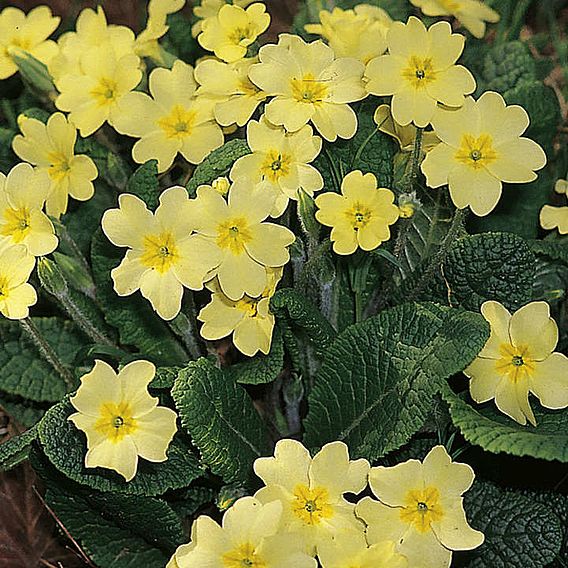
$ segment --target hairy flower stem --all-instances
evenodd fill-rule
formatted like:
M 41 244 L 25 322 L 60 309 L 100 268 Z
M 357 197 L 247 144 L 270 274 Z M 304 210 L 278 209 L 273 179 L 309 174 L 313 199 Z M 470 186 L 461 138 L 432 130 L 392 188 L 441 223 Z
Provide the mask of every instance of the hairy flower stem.
M 192 359 L 196 360 L 205 355 L 205 351 L 200 341 L 196 324 L 196 314 L 195 306 L 192 295 L 188 295 L 185 305 L 188 312 L 189 316 L 182 312 L 168 323 L 173 332 L 182 340 L 185 347 Z
M 44 358 L 62 378 L 66 384 L 70 389 L 74 387 L 74 379 L 70 371 L 63 364 L 51 346 L 43 336 L 30 317 L 19 320 L 22 329 L 26 332 L 38 349 L 40 353 Z
M 417 180 L 419 167 L 420 163 L 421 151 L 422 144 L 423 128 L 417 128 L 416 132 L 411 161 L 412 159 L 412 164 L 409 183 L 409 191 L 413 190 Z

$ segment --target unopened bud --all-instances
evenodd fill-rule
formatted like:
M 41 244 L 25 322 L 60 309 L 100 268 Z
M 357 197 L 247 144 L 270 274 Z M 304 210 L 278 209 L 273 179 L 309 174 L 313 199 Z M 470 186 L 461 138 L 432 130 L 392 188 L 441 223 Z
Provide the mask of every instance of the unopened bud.
M 20 73 L 25 80 L 38 91 L 48 93 L 55 92 L 55 87 L 46 65 L 27 52 L 18 49 L 10 53 L 11 58 L 18 67 Z
M 298 197 L 298 215 L 302 229 L 308 237 L 310 239 L 317 242 L 320 232 L 321 227 L 315 217 L 316 207 L 313 197 L 300 188 L 297 193 Z
M 216 504 L 220 511 L 224 511 L 228 509 L 240 498 L 248 495 L 247 489 L 242 485 L 238 483 L 232 483 L 222 487 L 216 500 Z
M 61 271 L 55 262 L 45 257 L 40 257 L 37 264 L 37 271 L 40 282 L 47 292 L 57 297 L 67 294 L 68 289 L 66 281 Z

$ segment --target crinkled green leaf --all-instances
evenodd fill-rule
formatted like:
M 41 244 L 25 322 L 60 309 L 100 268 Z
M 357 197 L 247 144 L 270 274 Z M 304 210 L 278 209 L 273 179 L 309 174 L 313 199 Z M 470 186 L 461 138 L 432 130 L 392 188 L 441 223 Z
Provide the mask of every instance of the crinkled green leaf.
M 245 361 L 231 365 L 225 369 L 225 374 L 234 381 L 238 383 L 255 385 L 267 383 L 274 381 L 281 372 L 284 364 L 284 347 L 281 333 L 278 327 L 275 327 L 273 334 L 270 352 L 266 355 L 260 353 Z
M 0 405 L 8 415 L 21 425 L 28 428 L 34 426 L 42 417 L 52 403 L 41 403 L 25 400 L 20 397 L 3 394 L 0 398 Z
M 535 270 L 535 258 L 526 242 L 517 235 L 510 233 L 484 233 L 458 239 L 451 247 L 444 263 L 443 269 L 449 296 L 452 302 L 460 305 L 467 309 L 478 311 L 482 303 L 488 300 L 494 300 L 504 304 L 509 310 L 515 310 L 531 300 L 531 288 Z
M 519 41 L 513 41 L 497 44 L 485 55 L 483 71 L 484 90 L 492 90 L 502 93 L 519 85 L 532 81 L 536 78 L 536 69 L 534 60 L 526 43 Z
M 520 492 L 502 489 L 491 483 L 478 481 L 464 496 L 464 507 L 471 525 L 485 534 L 485 543 L 470 553 L 473 558 L 467 565 L 468 568 L 543 568 L 553 561 L 560 551 L 564 532 L 560 520 L 552 508 Z
M 49 112 L 41 108 L 37 107 L 30 107 L 25 110 L 21 113 L 26 117 L 38 120 L 43 123 L 46 124 L 50 116 Z
M 154 313 L 149 302 L 142 298 L 139 291 L 128 297 L 119 297 L 114 290 L 110 273 L 121 261 L 124 251 L 109 244 L 99 228 L 93 239 L 91 256 L 92 260 L 93 275 L 97 289 L 97 296 L 101 304 L 105 307 L 104 314 L 106 322 L 118 329 L 122 345 L 132 345 L 139 349 L 146 357 L 161 365 L 173 365 L 184 363 L 187 359 L 187 355 L 165 323 Z
M 442 394 L 448 404 L 453 423 L 470 443 L 480 446 L 487 451 L 495 453 L 502 452 L 517 456 L 528 456 L 540 459 L 568 462 L 568 410 L 544 410 L 534 398 L 530 400 L 537 422 L 537 427 L 520 425 L 497 409 L 493 401 L 482 405 L 466 402 L 446 387 Z
M 31 444 L 37 437 L 37 431 L 36 426 L 18 435 L 10 438 L 0 444 L 0 471 L 6 471 L 15 467 L 27 458 Z
M 568 240 L 559 241 L 547 240 L 533 240 L 528 243 L 531 249 L 534 253 L 548 257 L 553 260 L 559 261 L 568 266 Z
M 0 384 L 0 391 L 36 402 L 55 401 L 61 400 L 67 392 L 67 387 L 63 379 L 42 356 L 33 342 L 17 322 L 5 320 L 0 322 Z M 31 319 L 42 335 L 58 355 L 62 363 L 72 371 L 77 353 L 88 343 L 73 323 L 56 317 L 40 318 Z
M 135 195 L 145 202 L 149 209 L 153 210 L 158 206 L 159 188 L 157 160 L 152 159 L 139 166 L 129 179 L 124 192 Z
M 255 459 L 267 453 L 266 428 L 246 391 L 234 382 L 208 360 L 202 358 L 191 362 L 180 372 L 172 393 L 182 424 L 190 434 L 193 441 L 200 451 L 203 462 L 216 474 L 222 476 L 226 482 L 240 481 L 244 482 L 252 476 L 252 465 Z
M 233 139 L 209 154 L 196 168 L 186 187 L 190 196 L 195 196 L 198 185 L 209 184 L 218 177 L 223 176 L 227 176 L 232 166 L 237 159 L 251 152 L 245 140 L 239 139 Z
M 185 442 L 182 434 L 178 433 L 170 445 L 167 453 L 168 459 L 164 462 L 153 463 L 140 458 L 137 473 L 132 481 L 126 482 L 117 472 L 104 468 L 85 468 L 84 459 L 87 449 L 86 436 L 67 419 L 75 411 L 70 402 L 65 401 L 54 406 L 46 413 L 39 426 L 39 440 L 47 457 L 60 472 L 75 481 L 101 491 L 151 496 L 160 495 L 170 489 L 186 487 L 204 472 L 190 446 Z
M 149 386 L 150 388 L 159 389 L 171 389 L 174 384 L 178 374 L 182 367 L 175 366 L 173 367 L 161 367 L 157 368 L 156 373 L 154 378 L 151 382 Z
M 317 353 L 324 353 L 332 342 L 336 335 L 335 331 L 316 306 L 311 303 L 303 296 L 291 288 L 280 288 L 272 297 L 270 301 L 270 307 L 273 313 L 279 318 L 285 318 L 289 319 L 293 327 L 308 338 L 313 345 Z
M 474 358 L 488 339 L 489 331 L 487 323 L 480 314 L 445 307 L 430 303 L 407 303 L 382 312 L 377 316 L 350 327 L 340 335 L 328 350 L 308 400 L 309 411 L 305 422 L 305 442 L 310 446 L 319 446 L 335 440 L 346 441 L 354 455 L 375 460 L 409 441 L 411 437 L 424 423 L 432 407 L 432 397 L 445 383 L 446 378 L 464 369 Z

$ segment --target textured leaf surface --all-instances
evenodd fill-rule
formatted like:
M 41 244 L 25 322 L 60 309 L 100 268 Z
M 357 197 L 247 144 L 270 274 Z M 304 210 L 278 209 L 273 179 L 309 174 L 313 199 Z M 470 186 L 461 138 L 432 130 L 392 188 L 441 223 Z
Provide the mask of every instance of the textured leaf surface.
M 10 322 L 5 320 L 0 323 L 0 367 L 2 371 L 0 375 L 0 390 L 11 395 L 17 395 L 25 399 L 38 402 L 45 401 L 60 401 L 66 393 L 66 385 L 62 378 L 42 357 L 34 344 L 17 322 Z M 82 335 L 72 323 L 55 317 L 31 319 L 58 355 L 63 364 L 72 369 L 77 353 L 87 344 Z
M 548 565 L 558 554 L 562 545 L 563 531 L 560 520 L 552 508 L 519 492 L 502 490 L 495 485 L 485 482 L 478 482 L 464 495 L 464 507 L 471 525 L 485 534 L 485 543 L 473 552 L 474 558 L 467 564 L 468 568 L 542 568 Z
M 521 238 L 511 233 L 486 233 L 461 238 L 452 245 L 444 264 L 444 272 L 451 299 L 465 308 L 477 311 L 485 300 L 496 300 L 505 305 L 508 309 L 515 310 L 530 301 L 532 283 L 535 271 L 535 259 L 527 243 Z
M 209 184 L 215 179 L 220 176 L 227 176 L 234 162 L 239 158 L 251 152 L 245 140 L 239 139 L 235 139 L 226 143 L 221 147 L 209 154 L 202 163 L 197 166 L 193 174 L 186 187 L 190 196 L 195 196 L 198 185 Z
M 481 349 L 488 338 L 488 325 L 479 314 L 444 307 L 429 303 L 417 304 L 408 303 L 382 312 L 377 316 L 349 328 L 341 334 L 329 349 L 308 399 L 309 412 L 304 424 L 306 433 L 305 440 L 309 446 L 319 446 L 334 440 L 344 440 L 355 455 L 374 460 L 406 443 L 423 424 L 432 406 L 432 397 L 443 385 L 446 378 L 466 367 Z
M 474 403 L 468 404 L 447 387 L 443 390 L 443 396 L 449 406 L 452 421 L 470 443 L 477 445 L 488 451 L 496 453 L 501 452 L 518 456 L 529 456 L 541 459 L 568 462 L 568 410 L 547 411 L 543 409 L 533 397 L 531 401 L 538 427 L 522 426 L 500 412 L 492 402 L 482 405 Z
M 73 480 L 97 490 L 138 495 L 159 495 L 170 489 L 185 487 L 201 475 L 203 471 L 191 448 L 178 432 L 168 450 L 168 460 L 160 463 L 152 463 L 140 458 L 137 473 L 133 480 L 127 483 L 119 474 L 111 470 L 102 468 L 85 468 L 84 459 L 87 450 L 85 434 L 68 421 L 68 417 L 75 411 L 71 404 L 65 401 L 52 407 L 46 414 L 39 425 L 39 439 L 46 455 L 58 470 Z
M 264 355 L 260 353 L 246 361 L 234 364 L 226 368 L 225 373 L 234 381 L 238 383 L 256 385 L 268 383 L 274 381 L 278 376 L 282 370 L 284 363 L 284 347 L 281 333 L 278 327 L 275 327 L 270 350 L 268 354 Z
M 100 228 L 93 239 L 91 254 L 94 280 L 97 286 L 97 294 L 101 304 L 105 306 L 104 314 L 108 323 L 118 329 L 122 344 L 135 346 L 148 358 L 159 364 L 172 365 L 183 363 L 187 360 L 187 355 L 180 345 L 174 338 L 168 327 L 153 311 L 149 303 L 141 297 L 139 291 L 128 297 L 120 297 L 114 292 L 110 271 L 120 263 L 124 251 L 109 244 Z
M 126 192 L 136 195 L 145 202 L 149 209 L 153 210 L 158 206 L 159 188 L 157 160 L 150 160 L 138 167 L 128 181 L 126 188 Z
M 30 427 L 36 424 L 41 418 L 49 407 L 51 403 L 37 403 L 27 400 L 23 400 L 19 397 L 15 397 L 7 395 L 3 395 L 0 399 L 0 406 L 14 419 L 21 425 L 25 427 Z
M 553 260 L 556 260 L 568 266 L 568 239 L 560 242 L 547 240 L 535 240 L 529 242 L 529 246 L 534 253 L 546 256 Z
M 37 432 L 36 428 L 31 428 L 23 433 L 12 437 L 0 444 L 0 471 L 6 471 L 16 466 L 27 458 L 30 446 L 37 436 Z
M 245 390 L 227 377 L 209 361 L 203 358 L 193 362 L 180 372 L 172 393 L 183 425 L 188 431 L 199 450 L 203 461 L 214 473 L 222 476 L 226 482 L 245 481 L 252 475 L 252 465 L 255 459 L 268 453 L 264 425 Z
M 536 77 L 536 69 L 535 62 L 526 43 L 519 41 L 512 41 L 498 44 L 487 52 L 484 62 L 483 73 L 484 84 L 485 90 L 493 90 L 502 93 L 519 85 L 533 81 Z

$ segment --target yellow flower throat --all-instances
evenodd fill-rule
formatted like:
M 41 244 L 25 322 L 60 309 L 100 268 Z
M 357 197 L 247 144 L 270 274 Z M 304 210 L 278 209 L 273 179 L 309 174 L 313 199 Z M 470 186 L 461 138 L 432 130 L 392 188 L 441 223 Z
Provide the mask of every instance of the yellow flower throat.
M 367 206 L 359 202 L 355 202 L 345 213 L 350 222 L 352 226 L 354 231 L 357 232 L 362 228 L 363 228 L 370 222 L 372 215 L 371 209 Z
M 327 490 L 322 487 L 316 487 L 312 489 L 302 484 L 298 484 L 293 490 L 294 500 L 292 503 L 292 512 L 305 523 L 309 525 L 316 525 L 320 523 L 322 519 L 331 518 L 334 514 L 333 506 L 329 504 L 329 495 Z
M 502 343 L 500 347 L 501 358 L 495 362 L 495 367 L 498 373 L 507 376 L 511 382 L 515 383 L 521 379 L 530 377 L 534 371 L 535 367 L 535 361 L 531 356 L 528 345 L 521 345 L 517 347 L 507 343 Z
M 322 81 L 317 81 L 312 73 L 307 73 L 300 79 L 292 78 L 290 82 L 293 98 L 299 102 L 317 104 L 321 103 L 327 95 L 328 91 L 327 85 Z
M 171 110 L 169 114 L 157 121 L 158 125 L 165 134 L 167 138 L 173 138 L 182 139 L 192 134 L 194 128 L 197 111 L 185 109 L 182 105 L 175 105 Z
M 173 235 L 168 232 L 164 232 L 158 235 L 149 235 L 144 237 L 144 252 L 140 259 L 143 265 L 156 269 L 159 273 L 166 273 L 172 266 L 176 264 L 179 259 L 178 250 Z
M 101 405 L 99 412 L 99 418 L 94 426 L 95 430 L 101 433 L 108 439 L 115 443 L 119 442 L 126 436 L 131 434 L 136 431 L 138 427 L 136 419 L 134 419 L 130 405 L 126 402 L 122 402 L 118 404 L 110 402 Z
M 217 235 L 216 244 L 222 249 L 227 249 L 233 254 L 238 256 L 246 252 L 245 244 L 252 240 L 252 235 L 246 217 L 236 217 L 225 221 L 217 226 Z
M 470 134 L 464 134 L 462 137 L 460 147 L 455 155 L 455 159 L 466 165 L 476 170 L 480 169 L 493 162 L 497 158 L 497 154 L 493 147 L 493 142 L 492 137 L 488 134 L 482 134 L 477 137 Z
M 232 550 L 226 553 L 222 556 L 223 566 L 226 568 L 266 568 L 267 565 L 263 559 L 255 553 L 255 548 L 252 544 L 247 542 L 238 546 Z
M 405 499 L 406 506 L 400 510 L 400 518 L 402 521 L 413 525 L 418 532 L 424 533 L 430 530 L 431 523 L 441 520 L 444 514 L 439 502 L 440 494 L 437 488 L 430 486 L 423 489 L 409 490 Z
M 408 61 L 407 67 L 402 70 L 402 76 L 416 89 L 422 89 L 427 85 L 436 79 L 436 73 L 432 64 L 431 58 L 422 58 L 412 55 Z
M 265 154 L 266 156 L 260 168 L 263 177 L 274 183 L 278 182 L 279 178 L 284 177 L 289 174 L 290 168 L 291 156 L 285 153 L 282 153 L 276 150 L 271 150 Z
M 17 209 L 7 208 L 3 213 L 4 222 L 0 230 L 1 235 L 11 237 L 14 243 L 17 244 L 23 241 L 30 231 L 30 227 L 31 217 L 29 209 L 24 207 Z

